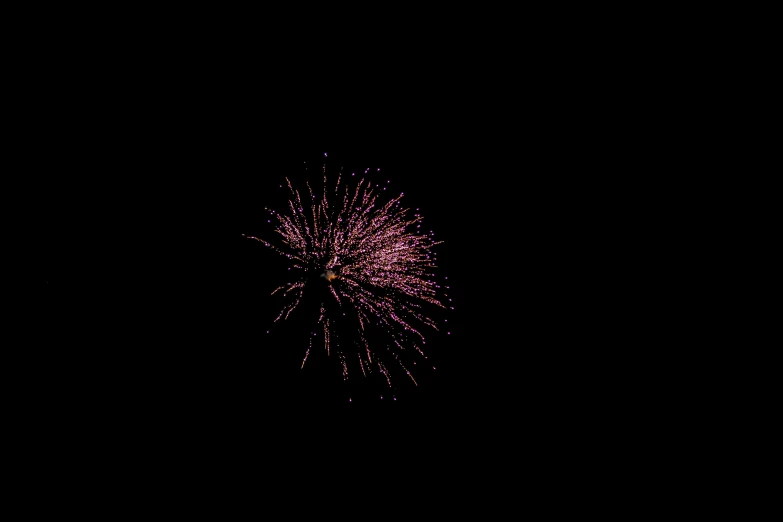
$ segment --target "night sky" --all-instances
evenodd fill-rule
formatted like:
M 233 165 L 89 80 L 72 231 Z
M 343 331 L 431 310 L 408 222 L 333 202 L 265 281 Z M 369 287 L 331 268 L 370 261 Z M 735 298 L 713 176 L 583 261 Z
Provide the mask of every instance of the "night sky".
M 299 66 L 279 52 L 287 67 L 279 72 L 257 60 L 229 62 L 230 52 L 193 53 L 193 73 L 187 77 L 176 70 L 181 56 L 160 58 L 160 72 L 131 72 L 115 55 L 77 71 L 65 59 L 66 70 L 42 79 L 15 134 L 24 145 L 24 165 L 11 175 L 31 183 L 31 202 L 17 218 L 36 224 L 28 269 L 34 276 L 32 328 L 19 351 L 24 361 L 8 366 L 20 382 L 13 392 L 30 404 L 25 413 L 45 421 L 44 434 L 87 426 L 122 432 L 141 425 L 154 430 L 182 421 L 197 430 L 223 430 L 232 437 L 251 424 L 274 428 L 293 418 L 310 420 L 337 412 L 360 419 L 379 411 L 389 427 L 404 417 L 424 422 L 397 423 L 415 443 L 442 420 L 444 438 L 459 434 L 464 444 L 446 449 L 451 461 L 480 434 L 482 452 L 502 435 L 517 443 L 523 431 L 546 438 L 585 432 L 577 423 L 624 393 L 611 382 L 618 373 L 633 381 L 636 367 L 613 370 L 629 351 L 605 347 L 623 330 L 612 306 L 630 313 L 625 301 L 606 292 L 603 271 L 622 271 L 632 255 L 622 248 L 635 231 L 613 228 L 626 218 L 611 207 L 617 199 L 633 206 L 645 189 L 631 191 L 632 165 L 615 152 L 614 133 L 627 134 L 625 127 L 606 120 L 575 78 L 529 72 L 527 59 L 521 68 L 475 56 L 496 78 L 462 66 L 463 53 L 452 53 L 453 68 L 427 55 L 418 68 L 372 79 L 361 77 L 362 68 L 325 75 L 314 69 L 300 82 L 287 75 Z M 337 366 L 316 345 L 303 371 L 300 367 L 307 346 L 270 327 L 281 306 L 269 293 L 285 278 L 285 264 L 265 246 L 242 236 L 269 233 L 264 207 L 280 204 L 279 187 L 287 176 L 302 190 L 305 164 L 319 172 L 325 155 L 330 176 L 339 167 L 358 172 L 378 169 L 407 206 L 421 209 L 425 228 L 435 231 L 440 276 L 448 277 L 453 307 L 440 334 L 429 337 L 426 352 L 436 370 L 414 367 L 418 388 L 401 376 L 393 376 L 392 389 L 353 370 L 345 382 Z M 360 432 L 360 452 L 370 452 L 377 424 Z M 226 70 L 223 75 L 203 63 L 208 53 Z M 322 424 L 313 423 L 305 433 L 316 441 Z M 548 67 L 561 68 L 560 61 L 539 57 Z M 119 65 L 115 76 L 107 75 L 109 65 Z M 296 330 L 304 320 L 293 318 L 290 326 Z

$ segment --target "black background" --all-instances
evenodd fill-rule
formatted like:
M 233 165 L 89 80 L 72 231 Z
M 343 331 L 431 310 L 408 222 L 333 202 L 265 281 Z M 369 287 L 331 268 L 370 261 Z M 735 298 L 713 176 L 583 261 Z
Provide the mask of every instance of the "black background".
M 156 466 L 178 452 L 189 466 L 200 467 L 207 451 L 223 461 L 244 463 L 259 456 L 262 464 L 249 470 L 268 481 L 265 463 L 280 462 L 296 479 L 284 484 L 297 492 L 317 484 L 293 457 L 352 456 L 358 465 L 350 471 L 373 485 L 378 478 L 418 477 L 425 487 L 410 489 L 413 499 L 432 495 L 446 474 L 462 487 L 486 484 L 504 494 L 508 469 L 545 488 L 581 473 L 605 469 L 604 457 L 655 427 L 644 417 L 638 426 L 627 421 L 643 407 L 634 391 L 659 352 L 649 344 L 655 326 L 636 328 L 640 312 L 631 305 L 646 274 L 625 272 L 640 254 L 624 247 L 638 232 L 627 216 L 659 178 L 639 179 L 655 162 L 656 151 L 638 150 L 649 138 L 635 129 L 656 120 L 639 107 L 655 107 L 660 93 L 638 92 L 650 74 L 627 75 L 630 65 L 643 63 L 625 38 L 606 37 L 607 50 L 588 45 L 602 29 L 587 23 L 588 37 L 564 38 L 560 14 L 549 25 L 532 16 L 513 28 L 498 28 L 493 20 L 477 33 L 474 19 L 462 24 L 440 19 L 431 25 L 454 32 L 442 36 L 424 24 L 420 42 L 411 42 L 406 27 L 391 24 L 391 35 L 378 35 L 376 25 L 363 26 L 360 33 L 333 31 L 345 38 L 345 49 L 317 51 L 331 36 L 310 40 L 297 29 L 280 38 L 275 17 L 245 32 L 228 22 L 226 39 L 210 24 L 188 24 L 178 15 L 162 28 L 171 41 L 157 42 L 140 23 L 124 34 L 116 21 L 88 22 L 106 36 L 54 19 L 66 34 L 25 32 L 12 53 L 25 67 L 13 80 L 23 94 L 8 101 L 23 114 L 6 145 L 23 159 L 9 169 L 8 178 L 30 184 L 5 192 L 12 204 L 18 195 L 29 196 L 13 219 L 34 227 L 30 247 L 7 255 L 21 257 L 34 280 L 25 336 L 10 341 L 8 372 L 14 378 L 8 403 L 23 411 L 18 423 L 43 455 L 97 455 L 100 461 L 151 456 Z M 283 176 L 326 152 L 340 164 L 381 169 L 413 202 L 417 197 L 426 220 L 445 242 L 440 258 L 455 300 L 451 338 L 432 348 L 438 371 L 421 376 L 421 386 L 392 400 L 368 388 L 348 404 L 340 373 L 299 370 L 302 349 L 265 339 L 269 266 L 262 247 L 240 238 L 266 219 L 260 208 Z M 448 487 L 444 504 L 459 505 L 474 492 Z M 668 131 L 655 132 L 652 149 L 667 147 Z M 386 48 L 382 55 L 362 44 L 367 37 Z M 656 378 L 651 394 L 667 386 Z M 196 34 L 179 36 L 185 25 Z M 141 11 L 146 22 L 159 16 Z

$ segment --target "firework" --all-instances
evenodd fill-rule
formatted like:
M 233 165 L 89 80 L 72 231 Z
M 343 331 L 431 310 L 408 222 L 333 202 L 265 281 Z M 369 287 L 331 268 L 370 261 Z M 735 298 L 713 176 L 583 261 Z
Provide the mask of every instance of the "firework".
M 300 308 L 307 295 L 315 296 L 319 307 L 308 344 L 304 346 L 303 369 L 314 349 L 323 349 L 326 355 L 338 358 L 344 379 L 354 372 L 367 376 L 377 371 L 391 387 L 392 375 L 402 374 L 418 385 L 409 367 L 425 360 L 425 332 L 438 331 L 436 318 L 447 308 L 442 302 L 447 295 L 437 280 L 434 247 L 439 244 L 432 233 L 421 233 L 422 216 L 402 206 L 403 193 L 388 200 L 384 199 L 390 180 L 383 184 L 373 183 L 363 177 L 356 184 L 344 183 L 341 171 L 332 187 L 328 180 L 324 164 L 321 190 L 314 190 L 309 181 L 303 194 L 285 177 L 289 197 L 286 211 L 279 211 L 267 208 L 280 240 L 276 243 L 252 236 L 245 237 L 258 241 L 288 260 L 288 269 L 295 278 L 273 290 L 272 294 L 282 296 L 283 305 L 273 322 L 285 321 Z

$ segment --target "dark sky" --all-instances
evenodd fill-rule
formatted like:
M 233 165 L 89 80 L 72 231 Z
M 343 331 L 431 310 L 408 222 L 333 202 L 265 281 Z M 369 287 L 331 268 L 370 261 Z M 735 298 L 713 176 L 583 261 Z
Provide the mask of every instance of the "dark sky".
M 572 79 L 545 74 L 522 74 L 506 64 L 486 65 L 508 77 L 483 79 L 459 65 L 451 76 L 432 73 L 432 82 L 408 72 L 365 81 L 353 74 L 324 78 L 314 72 L 289 91 L 287 81 L 250 62 L 236 64 L 237 77 L 208 72 L 199 53 L 193 77 L 182 77 L 167 58 L 159 75 L 123 73 L 109 82 L 102 68 L 89 64 L 90 75 L 70 70 L 67 77 L 44 78 L 16 135 L 26 148 L 19 178 L 32 181 L 33 202 L 20 217 L 37 225 L 30 268 L 35 272 L 35 326 L 23 355 L 21 394 L 38 397 L 36 413 L 68 416 L 79 411 L 92 418 L 189 418 L 220 426 L 223 421 L 346 409 L 346 388 L 338 372 L 299 369 L 303 347 L 287 345 L 283 336 L 265 340 L 267 325 L 276 310 L 267 295 L 279 264 L 258 244 L 242 239 L 267 218 L 262 207 L 287 174 L 299 172 L 306 161 L 318 166 L 323 154 L 348 168 L 377 168 L 418 207 L 442 244 L 439 259 L 453 294 L 452 335 L 431 348 L 437 372 L 422 372 L 417 390 L 399 390 L 397 402 L 370 385 L 349 391 L 363 411 L 437 412 L 475 427 L 488 416 L 513 424 L 537 408 L 562 416 L 562 409 L 543 406 L 552 403 L 572 404 L 583 395 L 602 356 L 603 335 L 590 335 L 609 315 L 593 323 L 583 318 L 600 311 L 601 281 L 590 269 L 604 258 L 590 219 L 619 186 L 607 173 L 617 145 L 602 134 L 603 115 L 581 115 L 577 109 L 603 106 L 575 98 L 571 91 L 589 92 Z M 620 197 L 633 202 L 633 194 L 621 190 Z M 624 218 L 607 212 L 607 221 Z M 433 70 L 429 59 L 421 71 Z

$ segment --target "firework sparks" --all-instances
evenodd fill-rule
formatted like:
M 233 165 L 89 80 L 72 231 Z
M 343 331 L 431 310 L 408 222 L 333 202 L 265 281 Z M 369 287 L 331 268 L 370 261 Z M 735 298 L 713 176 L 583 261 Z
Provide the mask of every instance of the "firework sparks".
M 276 222 L 275 231 L 281 239 L 278 245 L 254 236 L 245 236 L 263 244 L 289 261 L 288 270 L 298 278 L 275 289 L 272 293 L 282 295 L 285 303 L 274 321 L 286 320 L 301 303 L 306 292 L 316 292 L 320 300 L 320 313 L 302 362 L 303 369 L 313 346 L 313 338 L 320 334 L 327 355 L 334 353 L 338 356 L 344 380 L 348 378 L 349 368 L 354 364 L 361 375 L 366 376 L 377 370 L 390 387 L 392 378 L 388 363 L 392 362 L 417 386 L 416 380 L 403 362 L 404 353 L 426 359 L 423 349 L 425 338 L 422 326 L 438 331 L 438 325 L 429 312 L 446 308 L 441 301 L 445 296 L 435 278 L 435 257 L 432 248 L 442 242 L 433 240 L 433 234 L 420 233 L 421 214 L 410 214 L 401 204 L 403 193 L 384 203 L 380 198 L 388 186 L 374 185 L 363 177 L 355 186 L 341 185 L 342 175 L 338 176 L 333 188 L 329 187 L 324 164 L 322 190 L 317 195 L 308 182 L 305 197 L 285 178 L 289 195 L 286 213 L 266 208 Z

